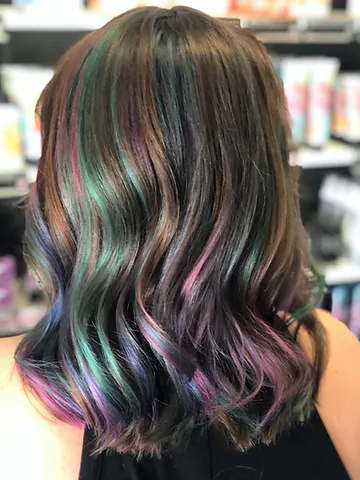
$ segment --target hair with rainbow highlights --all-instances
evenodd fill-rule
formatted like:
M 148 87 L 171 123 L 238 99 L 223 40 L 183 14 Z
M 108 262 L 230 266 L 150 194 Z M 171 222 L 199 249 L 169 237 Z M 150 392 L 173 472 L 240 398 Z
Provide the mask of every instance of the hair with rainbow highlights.
M 265 48 L 251 33 L 191 9 L 179 7 L 169 10 L 152 7 L 130 10 L 84 38 L 65 55 L 39 101 L 43 145 L 37 180 L 31 191 L 27 215 L 26 247 L 32 267 L 37 271 L 51 299 L 48 313 L 36 328 L 26 334 L 15 355 L 24 384 L 38 395 L 59 419 L 96 429 L 98 451 L 111 448 L 134 454 L 159 454 L 181 445 L 195 427 L 211 425 L 221 428 L 242 450 L 257 442 L 270 442 L 284 429 L 308 418 L 314 406 L 323 364 L 323 339 L 313 311 L 321 291 L 311 273 L 306 237 L 299 215 L 296 172 L 288 163 L 288 124 L 283 91 Z M 288 324 L 294 320 L 307 331 L 315 347 L 312 361 L 299 346 Z

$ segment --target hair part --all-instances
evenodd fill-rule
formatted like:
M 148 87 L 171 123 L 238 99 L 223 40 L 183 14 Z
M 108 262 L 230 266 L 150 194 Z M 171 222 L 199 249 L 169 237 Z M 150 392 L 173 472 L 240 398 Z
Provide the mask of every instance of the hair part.
M 299 214 L 296 175 L 288 162 L 288 129 L 283 91 L 264 46 L 251 33 L 183 6 L 168 10 L 153 7 L 131 10 L 84 38 L 65 55 L 40 99 L 43 145 L 37 180 L 31 191 L 27 213 L 26 245 L 31 260 L 49 294 L 51 306 L 43 321 L 25 336 L 15 355 L 23 382 L 43 400 L 52 413 L 64 421 L 93 428 L 97 431 L 97 451 L 113 448 L 134 454 L 158 454 L 181 445 L 195 427 L 212 424 L 223 429 L 242 450 L 259 441 L 269 442 L 293 423 L 306 420 L 314 407 L 323 363 L 322 333 L 313 313 L 320 291 L 310 275 L 306 238 Z M 310 361 L 277 312 L 285 312 L 306 329 L 314 345 L 314 362 Z

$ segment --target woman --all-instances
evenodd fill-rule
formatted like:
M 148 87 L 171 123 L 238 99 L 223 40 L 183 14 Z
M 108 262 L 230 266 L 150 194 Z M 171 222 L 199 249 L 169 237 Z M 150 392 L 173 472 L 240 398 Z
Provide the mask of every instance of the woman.
M 7 433 L 1 445 L 1 478 L 110 480 L 216 479 L 307 480 L 360 478 L 360 348 L 351 333 L 328 314 L 313 310 L 321 297 L 321 284 L 311 272 L 304 231 L 299 216 L 295 174 L 288 162 L 288 127 L 283 91 L 263 45 L 246 31 L 187 8 L 164 9 L 146 8 L 126 12 L 80 42 L 63 58 L 39 102 L 43 134 L 43 150 L 37 180 L 30 194 L 27 223 L 27 252 L 50 298 L 51 308 L 40 324 L 23 338 L 16 351 L 17 375 L 12 373 L 2 393 L 2 423 Z M 15 345 L 2 346 L 10 353 Z

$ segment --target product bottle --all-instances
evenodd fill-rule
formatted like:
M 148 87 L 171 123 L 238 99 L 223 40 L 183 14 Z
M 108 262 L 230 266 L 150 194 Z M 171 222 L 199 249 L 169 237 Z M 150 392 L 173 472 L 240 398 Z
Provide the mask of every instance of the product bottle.
M 174 6 L 180 5 L 190 7 L 204 12 L 208 14 L 213 16 L 224 17 L 228 15 L 230 9 L 229 0 L 218 0 L 215 2 L 209 2 L 209 0 L 176 0 L 172 2 Z
M 79 9 L 84 7 L 84 0 L 59 0 L 57 5 L 57 0 L 13 0 L 14 6 L 19 7 L 35 7 L 48 8 L 55 9 L 60 7 L 62 11 L 71 9 L 73 10 Z
M 332 314 L 339 320 L 347 324 L 349 320 L 349 309 L 351 301 L 350 292 L 349 287 L 345 286 L 338 286 L 333 288 L 332 295 Z
M 21 134 L 21 113 L 19 108 L 14 104 L 10 102 L 8 96 L 3 89 L 2 78 L 0 78 L 0 184 L 10 184 L 24 171 L 24 158 Z
M 52 78 L 53 72 L 52 68 L 21 65 L 6 65 L 2 67 L 5 90 L 13 102 L 20 108 L 21 116 L 21 130 L 24 148 L 24 154 L 27 161 L 36 165 L 40 157 L 41 151 L 41 137 L 38 119 L 35 114 L 36 103 L 43 89 Z
M 306 126 L 306 111 L 307 93 L 308 71 L 306 61 L 296 58 L 289 58 L 281 61 L 280 71 L 281 78 L 283 82 L 285 95 L 287 99 L 288 109 L 291 118 L 292 134 L 294 143 L 298 145 L 302 144 L 305 140 Z
M 360 285 L 357 285 L 354 289 L 353 291 L 352 300 L 351 312 L 349 326 L 351 330 L 357 337 L 360 341 Z
M 309 146 L 316 148 L 321 148 L 329 141 L 331 133 L 331 116 L 334 86 L 341 62 L 337 58 L 323 57 L 318 57 L 309 62 L 309 78 L 308 101 L 308 115 L 307 136 L 306 140 Z
M 358 144 L 360 141 L 360 76 L 358 72 L 345 75 L 343 82 L 344 86 L 345 108 L 345 128 L 343 134 L 343 139 L 349 142 Z
M 14 323 L 16 318 L 15 311 L 15 292 L 16 270 L 16 262 L 14 257 L 8 256 L 0 257 L 0 337 L 8 336 L 16 329 Z
M 345 75 L 339 75 L 335 83 L 334 90 L 333 108 L 332 125 L 332 135 L 340 139 L 344 138 L 346 134 L 346 117 L 347 99 L 345 83 Z
M 126 11 L 137 7 L 139 3 L 138 1 L 134 0 L 88 0 L 87 4 L 91 8 L 98 10 L 101 12 L 117 15 L 115 14 L 120 14 Z
M 360 4 L 359 0 L 347 0 L 347 13 L 350 15 L 360 15 Z
M 171 8 L 173 2 L 170 0 L 157 0 L 155 5 L 161 8 Z M 139 6 L 144 6 L 142 7 L 148 6 L 152 6 L 155 4 L 154 0 L 140 0 L 139 2 Z

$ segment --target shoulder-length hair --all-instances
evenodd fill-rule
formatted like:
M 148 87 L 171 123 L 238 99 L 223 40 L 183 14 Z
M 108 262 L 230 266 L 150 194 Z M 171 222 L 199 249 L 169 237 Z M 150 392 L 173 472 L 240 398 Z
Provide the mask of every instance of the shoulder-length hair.
M 283 89 L 263 44 L 247 31 L 188 8 L 160 9 L 155 7 L 132 10 L 116 18 L 75 45 L 61 61 L 39 101 L 43 143 L 37 179 L 31 191 L 27 215 L 26 248 L 32 264 L 50 295 L 50 308 L 44 319 L 24 337 L 15 357 L 23 380 L 61 420 L 94 428 L 97 433 L 97 451 L 112 448 L 136 454 L 159 454 L 181 445 L 194 428 L 214 425 L 223 429 L 240 449 L 258 442 L 271 442 L 281 430 L 308 418 L 314 406 L 323 363 L 322 333 L 313 312 L 320 291 L 311 277 L 306 237 L 299 215 L 296 174 L 288 161 L 288 124 Z M 313 359 L 306 356 L 287 327 L 293 319 L 306 330 L 314 345 Z

